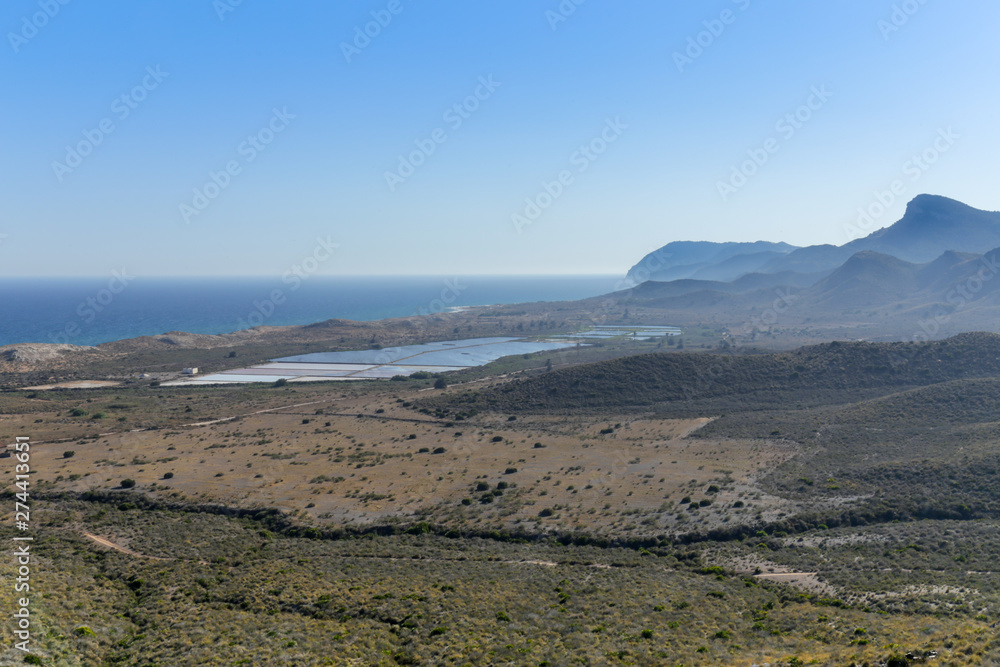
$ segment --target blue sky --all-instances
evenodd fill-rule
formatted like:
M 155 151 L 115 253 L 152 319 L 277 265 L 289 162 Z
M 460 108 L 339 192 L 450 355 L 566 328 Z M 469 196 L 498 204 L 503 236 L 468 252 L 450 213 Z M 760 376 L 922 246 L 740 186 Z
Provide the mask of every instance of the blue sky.
M 125 266 L 132 275 L 280 275 L 307 257 L 322 257 L 315 270 L 324 274 L 620 274 L 653 248 L 675 240 L 780 240 L 799 245 L 849 242 L 859 207 L 868 207 L 898 179 L 905 191 L 865 233 L 898 220 L 909 198 L 923 192 L 947 195 L 982 209 L 1000 210 L 996 168 L 1000 131 L 994 65 L 1000 58 L 1000 5 L 990 1 L 845 0 L 835 3 L 748 0 L 699 2 L 514 0 L 460 3 L 401 0 L 272 3 L 255 0 L 189 0 L 183 3 L 61 0 L 7 0 L 0 9 L 0 118 L 0 197 L 0 275 L 106 275 Z M 909 162 L 926 151 L 933 163 Z

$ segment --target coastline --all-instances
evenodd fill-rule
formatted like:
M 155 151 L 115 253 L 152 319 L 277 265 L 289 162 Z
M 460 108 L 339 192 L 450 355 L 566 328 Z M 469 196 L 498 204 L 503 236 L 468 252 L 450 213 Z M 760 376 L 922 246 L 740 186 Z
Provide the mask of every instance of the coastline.
M 369 323 L 389 320 L 454 314 L 477 308 L 544 302 L 574 301 L 608 293 L 621 278 L 616 275 L 577 275 L 573 276 L 315 276 L 289 287 L 276 277 L 228 278 L 177 278 L 135 277 L 123 286 L 100 278 L 32 278 L 0 279 L 0 292 L 4 293 L 0 323 L 0 346 L 57 343 L 91 347 L 145 337 L 159 337 L 181 331 L 191 335 L 223 336 L 261 327 L 311 326 L 334 320 Z

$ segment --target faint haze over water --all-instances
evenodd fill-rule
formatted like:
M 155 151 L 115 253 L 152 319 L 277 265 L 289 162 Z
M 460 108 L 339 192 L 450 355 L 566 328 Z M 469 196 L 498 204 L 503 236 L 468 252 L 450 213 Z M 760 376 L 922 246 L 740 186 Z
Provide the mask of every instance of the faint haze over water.
M 87 345 L 171 331 L 218 334 L 262 324 L 271 326 L 308 324 L 333 318 L 367 320 L 439 313 L 450 307 L 540 301 L 574 300 L 607 293 L 621 287 L 622 276 L 575 276 L 357 277 L 312 277 L 296 286 L 279 278 L 133 278 L 123 285 L 113 279 L 0 279 L 0 345 L 24 342 L 61 343 Z M 282 298 L 273 300 L 277 290 Z

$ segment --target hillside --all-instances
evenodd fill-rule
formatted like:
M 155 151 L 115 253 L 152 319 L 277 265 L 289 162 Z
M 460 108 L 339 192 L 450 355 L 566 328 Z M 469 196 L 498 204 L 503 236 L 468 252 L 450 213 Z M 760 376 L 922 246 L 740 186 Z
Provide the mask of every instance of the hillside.
M 831 343 L 806 347 L 788 353 L 733 355 L 694 353 L 652 353 L 569 368 L 474 393 L 466 393 L 448 402 L 457 409 L 543 411 L 644 408 L 654 407 L 665 414 L 755 410 L 787 404 L 801 405 L 852 401 L 863 395 L 871 397 L 899 390 L 959 379 L 1000 375 L 1000 334 L 964 334 L 947 340 L 924 343 Z M 446 402 L 427 400 L 424 405 L 440 408 Z
M 989 212 L 976 209 L 961 202 L 941 196 L 922 194 L 910 201 L 903 217 L 897 223 L 874 232 L 866 238 L 855 240 L 845 246 L 853 251 L 868 250 L 889 254 L 909 262 L 922 263 L 933 260 L 944 250 L 978 253 L 1000 246 L 1000 212 Z
M 947 664 L 991 664 L 1000 657 L 990 625 L 1000 620 L 1000 596 L 993 571 L 1000 552 L 1000 335 L 968 334 L 926 344 L 825 343 L 778 354 L 656 353 L 567 367 L 559 356 L 505 359 L 440 390 L 428 381 L 169 388 L 135 385 L 89 390 L 5 392 L 0 408 L 4 433 L 32 435 L 34 542 L 44 547 L 45 576 L 36 618 L 48 630 L 36 640 L 45 664 L 336 664 L 378 656 L 380 664 L 562 664 L 569 654 L 596 664 L 664 665 L 859 664 L 904 664 L 905 653 Z M 589 353 L 657 343 L 610 341 L 566 356 Z M 970 260 L 956 255 L 934 270 L 939 270 Z
M 861 251 L 851 257 L 830 275 L 816 283 L 810 290 L 810 307 L 841 310 L 846 308 L 861 307 L 904 300 L 911 297 L 918 288 L 919 267 L 891 256 L 869 251 Z

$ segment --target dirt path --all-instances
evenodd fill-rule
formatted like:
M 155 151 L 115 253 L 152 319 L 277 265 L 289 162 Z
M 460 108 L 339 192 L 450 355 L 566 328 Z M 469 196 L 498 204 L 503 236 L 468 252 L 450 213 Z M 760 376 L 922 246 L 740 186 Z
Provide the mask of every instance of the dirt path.
M 115 543 L 107 539 L 93 534 L 86 531 L 80 531 L 82 535 L 98 545 L 108 548 L 133 557 L 159 561 L 169 561 L 178 560 L 175 558 L 168 558 L 152 556 L 137 552 Z M 192 562 L 197 562 L 201 565 L 209 565 L 208 561 L 199 561 L 189 561 Z
M 104 538 L 85 531 L 81 531 L 82 535 L 99 545 L 115 550 L 121 553 L 135 557 L 161 561 L 168 561 L 176 559 L 151 556 L 139 553 Z M 549 567 L 555 567 L 560 564 L 550 561 L 528 560 L 509 560 L 505 561 L 483 561 L 487 562 L 497 562 L 501 564 L 520 565 L 535 565 Z M 410 560 L 410 558 L 351 555 L 343 555 L 342 558 L 360 558 L 395 561 L 400 560 Z M 466 562 L 464 558 L 446 559 L 421 559 L 432 562 Z M 598 563 L 589 563 L 588 567 L 611 569 L 610 565 Z M 198 561 L 203 565 L 208 565 L 206 561 Z
M 211 425 L 231 421 L 240 417 L 246 417 L 288 409 L 346 400 L 342 398 L 329 398 L 320 400 L 297 404 L 259 410 L 249 413 L 238 415 L 207 421 L 179 425 L 182 427 L 197 427 Z
M 105 538 L 95 535 L 85 531 L 81 531 L 84 536 L 99 545 L 109 548 L 134 557 L 163 561 L 173 560 L 173 559 L 144 555 L 110 541 Z

